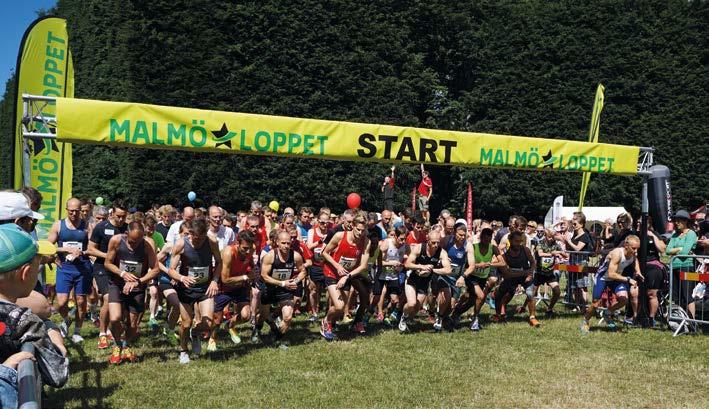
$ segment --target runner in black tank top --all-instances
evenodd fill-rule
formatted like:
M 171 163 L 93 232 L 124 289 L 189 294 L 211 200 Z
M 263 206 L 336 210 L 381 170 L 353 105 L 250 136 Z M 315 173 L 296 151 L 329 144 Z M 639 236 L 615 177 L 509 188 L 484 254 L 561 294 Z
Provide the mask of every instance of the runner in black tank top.
M 287 343 L 280 340 L 282 336 L 288 331 L 293 315 L 293 299 L 299 283 L 306 277 L 303 258 L 300 253 L 294 251 L 291 246 L 292 242 L 290 234 L 285 231 L 279 231 L 276 242 L 277 248 L 270 250 L 262 260 L 261 275 L 264 284 L 261 290 L 261 310 L 256 323 L 256 329 L 260 332 L 264 320 L 267 320 L 273 335 L 282 348 L 287 348 Z M 277 304 L 282 316 L 278 316 L 275 323 L 270 320 L 271 304 Z
M 444 275 L 450 274 L 452 270 L 450 262 L 447 253 L 440 248 L 440 233 L 433 231 L 428 234 L 427 241 L 419 245 L 413 246 L 405 264 L 405 268 L 412 271 L 405 284 L 406 302 L 401 319 L 398 326 L 400 331 L 404 332 L 408 331 L 408 325 L 407 320 L 409 316 L 414 317 L 419 311 L 428 292 L 428 287 L 432 273 Z
M 201 340 L 203 331 L 210 332 L 213 323 L 214 297 L 218 292 L 219 275 L 214 271 L 221 271 L 221 257 L 217 242 L 207 236 L 207 223 L 202 219 L 194 219 L 187 222 L 188 236 L 178 240 L 172 250 L 170 266 L 168 273 L 171 278 L 179 282 L 177 291 L 180 302 L 181 323 L 180 328 L 180 342 L 181 350 L 179 360 L 181 364 L 187 364 L 190 360 L 187 348 L 188 338 L 192 338 L 192 350 L 195 355 L 201 354 Z M 201 320 L 193 329 L 194 306 L 197 302 L 200 313 Z M 175 269 L 179 265 L 179 272 Z
M 526 304 L 529 310 L 529 322 L 531 326 L 536 327 L 540 325 L 536 317 L 536 307 L 533 298 L 533 273 L 536 268 L 536 260 L 529 249 L 525 246 L 526 241 L 526 237 L 524 233 L 520 231 L 514 231 L 509 235 L 510 247 L 503 257 L 505 264 L 501 268 L 503 280 L 497 291 L 495 303 L 497 319 L 504 322 L 505 318 L 501 313 L 502 310 L 514 295 L 517 286 L 521 286 L 525 289 L 526 299 Z
M 116 341 L 109 362 L 115 364 L 125 361 L 133 362 L 137 361 L 137 357 L 129 347 L 129 343 L 133 341 L 137 335 L 139 322 L 145 306 L 145 290 L 147 285 L 159 272 L 157 257 L 153 248 L 146 241 L 142 224 L 136 221 L 129 224 L 127 233 L 112 237 L 109 242 L 107 255 L 105 261 L 105 268 L 112 274 L 108 292 L 109 304 L 109 317 L 111 330 Z M 123 324 L 124 320 L 123 313 L 124 309 L 129 312 L 128 325 L 124 332 Z

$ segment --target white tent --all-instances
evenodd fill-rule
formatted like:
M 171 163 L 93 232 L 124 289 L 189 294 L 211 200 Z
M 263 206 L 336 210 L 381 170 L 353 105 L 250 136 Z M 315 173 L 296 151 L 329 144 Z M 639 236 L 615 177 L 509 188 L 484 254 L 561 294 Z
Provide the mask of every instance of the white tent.
M 603 223 L 607 218 L 614 222 L 619 214 L 628 212 L 622 207 L 584 207 L 583 212 L 586 217 L 587 222 L 587 226 L 592 222 L 599 222 Z M 578 207 L 561 207 L 559 217 L 567 220 L 571 220 L 574 212 L 578 211 Z M 545 227 L 552 227 L 553 223 L 552 213 L 553 207 L 550 207 L 545 217 L 544 222 Z

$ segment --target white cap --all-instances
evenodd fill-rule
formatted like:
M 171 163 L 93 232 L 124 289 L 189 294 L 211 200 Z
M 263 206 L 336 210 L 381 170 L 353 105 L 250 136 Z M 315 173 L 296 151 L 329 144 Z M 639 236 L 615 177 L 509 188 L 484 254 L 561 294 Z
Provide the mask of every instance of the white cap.
M 462 224 L 466 226 L 467 229 L 468 225 L 467 227 L 467 222 L 466 220 L 461 218 L 462 219 L 457 219 L 455 222 L 456 226 L 458 224 Z
M 13 220 L 24 217 L 30 217 L 38 220 L 45 219 L 42 214 L 32 211 L 29 206 L 28 200 L 24 194 L 16 192 L 0 192 L 0 220 Z

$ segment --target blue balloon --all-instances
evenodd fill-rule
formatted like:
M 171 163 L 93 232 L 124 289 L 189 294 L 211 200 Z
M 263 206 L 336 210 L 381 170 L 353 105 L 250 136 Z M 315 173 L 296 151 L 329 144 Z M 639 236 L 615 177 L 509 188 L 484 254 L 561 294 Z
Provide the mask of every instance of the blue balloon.
M 189 201 L 192 202 L 195 200 L 197 196 L 195 192 L 191 191 L 190 191 L 187 196 Z

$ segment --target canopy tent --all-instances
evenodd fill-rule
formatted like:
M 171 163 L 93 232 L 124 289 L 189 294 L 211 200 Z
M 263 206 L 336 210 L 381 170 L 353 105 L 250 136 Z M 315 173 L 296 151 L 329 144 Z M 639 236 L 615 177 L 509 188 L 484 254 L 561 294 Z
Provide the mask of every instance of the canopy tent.
M 587 226 L 593 222 L 603 222 L 608 219 L 615 221 L 618 215 L 628 212 L 624 207 L 584 207 L 583 212 L 586 217 L 587 222 Z M 578 207 L 562 207 L 560 210 L 560 217 L 569 220 L 573 217 L 574 212 L 578 211 Z M 553 223 L 553 207 L 550 207 L 545 217 L 544 222 L 545 227 L 552 227 Z

